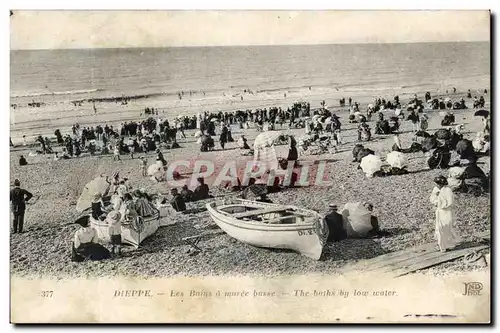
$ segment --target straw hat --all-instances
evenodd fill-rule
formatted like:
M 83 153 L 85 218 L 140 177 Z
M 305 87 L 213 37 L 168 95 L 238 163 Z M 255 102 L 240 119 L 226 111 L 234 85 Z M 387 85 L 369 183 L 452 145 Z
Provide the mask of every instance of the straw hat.
M 434 178 L 434 182 L 439 185 L 443 185 L 442 186 L 448 185 L 448 181 L 447 180 L 444 176 L 440 175 L 441 176 L 438 176 Z
M 96 192 L 93 197 L 94 202 L 95 202 L 99 201 L 102 197 L 102 194 L 98 192 Z
M 121 218 L 121 213 L 117 211 L 113 210 L 114 211 L 109 212 L 107 216 L 107 220 L 111 223 L 114 222 L 119 222 Z

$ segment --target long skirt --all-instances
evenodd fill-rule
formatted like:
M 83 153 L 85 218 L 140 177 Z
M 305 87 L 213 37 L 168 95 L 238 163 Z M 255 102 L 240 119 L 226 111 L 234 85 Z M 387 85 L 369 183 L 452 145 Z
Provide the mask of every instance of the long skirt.
M 73 242 L 72 247 L 72 261 L 78 262 L 82 262 L 86 260 L 90 260 L 95 261 L 107 259 L 111 257 L 110 252 L 106 248 L 99 244 L 95 243 L 86 243 L 82 244 L 76 249 Z
M 139 215 L 143 217 L 154 216 L 156 212 L 156 211 L 152 204 L 146 200 L 142 199 L 140 199 L 136 201 L 136 210 Z
M 442 251 L 453 248 L 460 242 L 460 239 L 453 228 L 453 211 L 450 209 L 436 209 L 435 215 L 436 219 L 435 233 L 440 250 Z

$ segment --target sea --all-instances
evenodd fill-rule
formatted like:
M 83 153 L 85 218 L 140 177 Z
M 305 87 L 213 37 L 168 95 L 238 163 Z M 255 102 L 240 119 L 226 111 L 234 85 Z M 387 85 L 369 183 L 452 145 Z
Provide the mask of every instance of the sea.
M 352 96 L 384 96 L 392 98 L 394 93 L 422 92 L 429 90 L 444 92 L 454 86 L 479 91 L 490 86 L 490 42 L 452 42 L 446 43 L 309 45 L 291 46 L 266 46 L 96 49 L 61 50 L 14 50 L 10 52 L 11 138 L 18 141 L 22 136 L 51 135 L 57 127 L 64 133 L 69 131 L 74 122 L 91 126 L 108 122 L 117 123 L 144 117 L 143 110 L 148 106 L 161 110 L 161 116 L 165 118 L 205 111 L 234 110 L 276 105 L 283 106 L 290 105 L 297 100 L 328 100 L 328 104 L 338 104 L 338 98 Z M 123 96 L 137 96 L 126 105 L 104 99 Z M 91 103 L 85 101 L 94 98 L 98 99 L 95 112 Z M 41 103 L 41 107 L 29 107 L 32 102 Z M 84 100 L 81 106 L 71 102 Z

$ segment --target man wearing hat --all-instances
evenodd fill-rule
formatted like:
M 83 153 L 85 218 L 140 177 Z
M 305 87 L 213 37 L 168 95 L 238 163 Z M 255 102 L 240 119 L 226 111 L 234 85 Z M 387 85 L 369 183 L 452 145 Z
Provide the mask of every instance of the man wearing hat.
M 453 228 L 454 216 L 454 201 L 452 189 L 446 185 L 448 185 L 447 179 L 443 176 L 439 176 L 434 179 L 436 185 L 431 193 L 430 200 L 432 204 L 436 207 L 435 214 L 435 233 L 440 251 L 444 252 L 455 247 L 460 241 L 460 239 Z
M 20 189 L 20 181 L 17 179 L 15 179 L 14 184 L 15 188 L 10 191 L 10 200 L 12 204 L 12 210 L 14 217 L 13 225 L 14 233 L 23 233 L 24 216 L 26 208 L 26 202 L 30 200 L 33 196 L 31 193 L 24 189 Z
M 343 222 L 342 215 L 338 213 L 338 206 L 335 204 L 330 204 L 329 207 L 330 211 L 325 217 L 325 221 L 327 225 L 329 230 L 329 234 L 327 240 L 329 242 L 339 241 L 347 238 L 347 233 L 343 226 Z

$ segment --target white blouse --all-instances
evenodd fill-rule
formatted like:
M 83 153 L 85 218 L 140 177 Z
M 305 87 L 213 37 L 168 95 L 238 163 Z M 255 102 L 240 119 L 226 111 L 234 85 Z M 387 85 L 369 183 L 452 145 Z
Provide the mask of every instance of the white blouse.
M 93 243 L 97 243 L 98 240 L 97 231 L 93 228 L 89 226 L 88 227 L 84 227 L 80 229 L 75 232 L 74 240 L 74 244 L 75 248 L 77 248 L 82 244 L 93 242 Z

